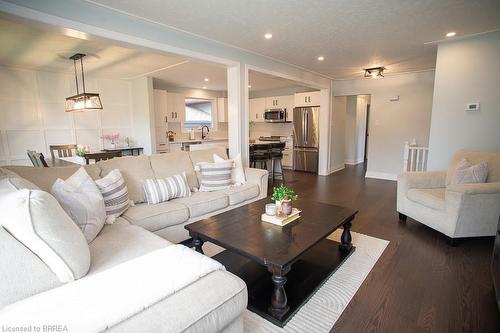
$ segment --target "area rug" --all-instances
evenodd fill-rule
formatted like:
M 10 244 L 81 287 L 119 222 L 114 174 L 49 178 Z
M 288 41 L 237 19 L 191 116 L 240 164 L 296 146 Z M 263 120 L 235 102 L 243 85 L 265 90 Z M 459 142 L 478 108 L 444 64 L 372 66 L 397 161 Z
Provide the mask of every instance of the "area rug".
M 245 332 L 262 332 L 266 333 L 283 332 L 329 332 L 359 288 L 389 243 L 388 241 L 353 232 L 352 233 L 352 242 L 357 248 L 348 259 L 334 273 L 314 295 L 290 320 L 283 329 L 278 327 L 250 311 L 246 310 L 244 314 L 244 324 Z M 210 243 L 204 243 L 203 248 L 206 255 L 212 256 L 222 251 L 222 248 Z M 338 230 L 332 234 L 328 238 L 336 241 L 340 240 L 342 230 Z

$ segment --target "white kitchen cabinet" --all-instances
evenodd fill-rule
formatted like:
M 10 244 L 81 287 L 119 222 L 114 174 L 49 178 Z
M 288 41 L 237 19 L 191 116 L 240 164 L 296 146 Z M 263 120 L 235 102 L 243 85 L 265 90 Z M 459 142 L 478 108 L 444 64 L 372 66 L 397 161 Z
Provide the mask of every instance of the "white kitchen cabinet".
M 289 169 L 293 168 L 293 137 L 291 136 L 287 138 L 285 148 L 283 152 L 283 156 L 282 163 L 283 167 Z
M 293 121 L 293 110 L 295 102 L 294 97 L 294 95 L 290 95 L 288 96 L 281 96 L 282 109 L 283 108 L 285 108 L 287 112 L 287 116 L 286 121 Z
M 264 112 L 266 108 L 266 98 L 255 98 L 249 100 L 249 120 L 255 122 L 264 122 Z
M 319 106 L 320 104 L 320 94 L 319 90 L 314 92 L 302 93 L 296 93 L 295 96 L 295 107 L 312 106 Z
M 185 98 L 183 94 L 175 93 L 167 93 L 167 115 L 168 121 L 174 123 L 178 123 L 183 122 L 185 113 Z
M 228 103 L 227 98 L 217 98 L 217 112 L 218 122 L 220 122 L 224 123 L 228 122 Z
M 153 103 L 154 103 L 155 125 L 155 126 L 159 127 L 164 126 L 168 122 L 167 109 L 167 92 L 164 90 L 154 89 L 153 93 L 154 99 Z

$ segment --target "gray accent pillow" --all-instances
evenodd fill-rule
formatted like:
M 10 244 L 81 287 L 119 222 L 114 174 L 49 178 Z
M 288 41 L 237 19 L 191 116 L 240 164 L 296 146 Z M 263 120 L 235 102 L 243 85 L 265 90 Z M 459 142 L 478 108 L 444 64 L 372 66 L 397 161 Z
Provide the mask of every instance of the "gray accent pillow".
M 43 191 L 37 190 L 21 189 L 2 196 L 0 200 L 0 225 L 20 242 L 34 253 L 51 269 L 61 282 L 69 282 L 82 277 L 88 272 L 90 265 L 90 250 L 82 233 L 64 211 L 54 197 Z
M 488 168 L 485 162 L 473 165 L 466 159 L 464 157 L 457 165 L 450 184 L 457 184 L 480 183 L 485 183 L 488 175 Z
M 103 227 L 106 219 L 106 211 L 103 197 L 99 189 L 92 179 L 82 167 L 66 180 L 57 179 L 52 188 L 51 192 L 65 211 L 82 231 L 89 244 L 95 237 L 96 237 Z

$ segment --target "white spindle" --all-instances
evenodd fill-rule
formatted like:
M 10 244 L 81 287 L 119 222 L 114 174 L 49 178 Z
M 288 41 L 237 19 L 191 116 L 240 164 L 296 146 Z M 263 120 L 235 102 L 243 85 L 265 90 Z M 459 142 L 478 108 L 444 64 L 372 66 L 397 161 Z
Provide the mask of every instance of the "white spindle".
M 403 172 L 414 171 L 420 171 L 418 172 L 426 171 L 427 167 L 428 151 L 428 147 L 412 146 L 406 141 L 404 146 L 403 163 Z

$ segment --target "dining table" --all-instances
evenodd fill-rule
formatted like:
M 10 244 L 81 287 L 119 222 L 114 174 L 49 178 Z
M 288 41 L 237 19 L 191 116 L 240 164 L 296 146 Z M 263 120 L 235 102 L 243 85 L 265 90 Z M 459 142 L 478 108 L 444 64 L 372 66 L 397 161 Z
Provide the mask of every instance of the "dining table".
M 46 160 L 48 167 L 67 167 L 80 165 L 81 166 L 86 165 L 86 159 L 78 156 L 71 156 L 69 157 L 58 157 L 53 159 L 49 158 Z M 96 162 L 94 161 L 89 161 L 89 164 L 93 164 Z

